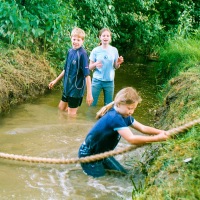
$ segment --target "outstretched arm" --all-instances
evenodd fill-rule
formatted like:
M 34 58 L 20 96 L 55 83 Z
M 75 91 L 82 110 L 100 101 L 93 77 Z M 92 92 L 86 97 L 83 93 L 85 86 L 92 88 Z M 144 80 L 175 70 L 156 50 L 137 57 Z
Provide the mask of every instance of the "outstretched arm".
M 165 134 L 165 132 L 164 131 L 159 133 L 159 134 L 152 136 L 146 136 L 138 135 L 134 135 L 130 129 L 121 129 L 123 130 L 119 130 L 118 132 L 125 140 L 131 144 L 133 144 L 137 145 L 149 143 L 163 141 L 169 138 L 169 136 Z
M 164 130 L 157 129 L 149 126 L 146 126 L 140 123 L 135 120 L 132 126 L 132 127 L 141 132 L 145 134 L 149 134 L 151 136 L 136 135 L 135 136 L 129 128 L 118 130 L 118 133 L 128 142 L 132 144 L 141 144 L 150 143 L 154 142 L 163 141 L 169 138 L 169 137 Z
M 57 82 L 63 78 L 65 71 L 64 69 L 59 76 L 54 80 L 50 82 L 48 86 L 49 86 L 49 89 L 52 89 Z
M 156 129 L 156 128 L 144 125 L 139 122 L 135 120 L 134 119 L 134 123 L 130 126 L 137 130 L 145 134 L 152 135 L 160 134 L 160 133 L 164 131 L 165 130 Z

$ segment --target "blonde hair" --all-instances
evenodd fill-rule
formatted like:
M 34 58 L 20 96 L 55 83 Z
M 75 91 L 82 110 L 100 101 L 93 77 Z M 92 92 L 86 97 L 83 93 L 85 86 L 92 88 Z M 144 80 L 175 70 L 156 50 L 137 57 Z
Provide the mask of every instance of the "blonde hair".
M 72 30 L 71 35 L 71 37 L 76 36 L 82 39 L 83 41 L 85 37 L 86 36 L 85 31 L 80 28 L 76 27 Z
M 113 107 L 114 103 L 116 105 L 123 104 L 123 105 L 136 103 L 140 103 L 142 100 L 135 88 L 129 87 L 128 87 L 121 89 L 116 95 L 114 101 L 101 108 L 96 114 L 96 119 L 98 119 L 100 118 Z
M 127 104 L 140 103 L 142 99 L 141 98 L 136 90 L 137 89 L 135 89 L 131 87 L 127 87 L 125 88 L 124 88 L 117 93 L 115 97 L 114 101 L 116 105 L 119 104 Z

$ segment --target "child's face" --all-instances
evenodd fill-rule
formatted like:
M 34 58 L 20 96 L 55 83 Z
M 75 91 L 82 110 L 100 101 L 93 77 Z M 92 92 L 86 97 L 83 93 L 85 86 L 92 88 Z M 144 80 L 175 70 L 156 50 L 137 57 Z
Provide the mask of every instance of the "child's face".
M 127 117 L 132 115 L 134 112 L 138 104 L 139 103 L 134 103 L 132 104 L 118 104 L 117 107 L 117 112 L 123 116 L 123 117 Z
M 102 44 L 109 44 L 111 40 L 111 36 L 109 31 L 104 31 L 99 37 L 101 41 Z
M 77 49 L 81 47 L 84 41 L 83 39 L 77 36 L 73 36 L 71 37 L 72 47 L 73 49 Z

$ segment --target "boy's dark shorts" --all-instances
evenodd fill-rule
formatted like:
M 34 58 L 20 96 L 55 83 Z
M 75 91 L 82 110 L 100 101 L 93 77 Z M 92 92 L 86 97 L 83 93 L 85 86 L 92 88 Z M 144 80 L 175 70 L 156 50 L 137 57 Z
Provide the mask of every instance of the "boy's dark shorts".
M 67 97 L 63 95 L 62 96 L 61 100 L 64 102 L 67 102 L 70 109 L 71 108 L 76 108 L 80 106 L 81 106 L 83 97 L 77 98 L 67 96 Z

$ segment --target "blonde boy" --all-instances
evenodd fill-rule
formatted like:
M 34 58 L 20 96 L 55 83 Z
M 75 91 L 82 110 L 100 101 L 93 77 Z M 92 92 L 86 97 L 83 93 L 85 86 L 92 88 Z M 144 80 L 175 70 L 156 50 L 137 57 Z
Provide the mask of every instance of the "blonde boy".
M 49 88 L 52 89 L 54 85 L 64 77 L 63 86 L 63 92 L 62 97 L 58 106 L 61 111 L 66 111 L 71 115 L 75 115 L 77 112 L 79 106 L 81 106 L 85 90 L 85 86 L 87 89 L 87 94 L 86 101 L 89 106 L 90 106 L 93 101 L 93 99 L 91 89 L 91 80 L 89 67 L 88 60 L 88 56 L 86 50 L 82 47 L 85 37 L 85 32 L 81 29 L 76 27 L 72 30 L 71 34 L 71 38 L 72 48 L 69 49 L 63 71 L 61 73 L 56 79 L 49 83 Z

